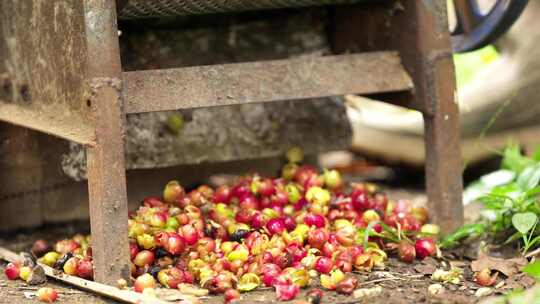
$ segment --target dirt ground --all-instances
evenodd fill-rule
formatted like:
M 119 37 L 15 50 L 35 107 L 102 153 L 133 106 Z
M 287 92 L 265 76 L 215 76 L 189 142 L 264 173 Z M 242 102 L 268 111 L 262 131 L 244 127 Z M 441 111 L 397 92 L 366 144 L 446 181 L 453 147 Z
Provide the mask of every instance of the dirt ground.
M 429 303 L 462 304 L 475 303 L 480 299 L 473 295 L 478 287 L 472 283 L 464 285 L 469 287 L 464 287 L 447 283 L 443 284 L 445 291 L 439 295 L 431 295 L 428 291 L 428 286 L 436 282 L 430 279 L 428 274 L 424 274 L 414 269 L 423 267 L 428 264 L 417 262 L 410 265 L 406 265 L 394 259 L 390 259 L 385 270 L 377 271 L 370 273 L 355 273 L 360 282 L 359 288 L 369 288 L 381 285 L 383 292 L 376 296 L 357 299 L 352 296 L 340 295 L 334 292 L 326 292 L 322 303 L 344 304 L 361 303 L 379 304 L 388 303 Z M 13 304 L 24 303 L 41 303 L 34 298 L 26 298 L 32 296 L 40 286 L 30 286 L 19 280 L 10 282 L 3 275 L 0 279 L 0 303 L 9 303 Z M 71 303 L 75 304 L 86 303 L 117 303 L 111 300 L 80 291 L 64 284 L 49 280 L 45 285 L 56 289 L 59 293 L 58 303 Z M 273 290 L 269 288 L 262 288 L 259 290 L 243 294 L 240 303 L 244 304 L 251 303 L 269 304 L 277 301 Z M 223 303 L 223 296 L 203 298 L 203 303 Z M 310 289 L 304 289 L 296 299 L 302 299 L 304 294 Z M 0 267 L 2 272 L 5 264 Z
M 472 281 L 472 272 L 470 268 L 471 257 L 464 249 L 455 254 L 448 253 L 443 261 L 430 258 L 423 261 L 416 261 L 411 264 L 405 264 L 391 257 L 386 264 L 386 268 L 367 273 L 355 273 L 360 283 L 359 288 L 365 288 L 382 287 L 382 292 L 376 296 L 356 298 L 352 295 L 347 296 L 338 294 L 334 292 L 326 292 L 322 303 L 341 304 L 364 303 L 376 304 L 389 303 L 428 303 L 461 304 L 476 303 L 482 299 L 474 295 L 480 286 Z M 43 238 L 52 241 L 71 236 L 77 233 L 88 233 L 88 223 L 72 223 L 42 228 L 36 230 L 24 231 L 8 235 L 0 235 L 0 245 L 17 252 L 28 251 L 35 239 Z M 16 304 L 21 303 L 40 303 L 33 296 L 39 287 L 27 285 L 21 281 L 8 281 L 2 273 L 6 263 L 0 261 L 0 303 Z M 85 292 L 80 291 L 67 285 L 49 280 L 45 285 L 55 288 L 59 293 L 58 303 L 72 303 L 76 304 L 85 303 L 117 303 L 111 300 Z M 448 268 L 450 262 L 463 269 L 463 280 L 457 285 L 449 283 L 437 282 L 431 279 L 431 275 L 435 269 Z M 275 292 L 270 288 L 260 288 L 256 291 L 243 294 L 240 303 L 244 304 L 251 303 L 277 303 Z M 420 203 L 426 198 L 417 191 L 391 190 L 388 195 L 395 198 L 407 198 Z M 508 283 L 497 289 L 493 289 L 493 294 L 501 293 L 511 286 L 516 286 L 516 279 L 500 276 L 498 282 L 506 279 Z M 210 296 L 202 299 L 204 303 L 216 304 L 223 303 L 223 296 Z M 433 295 L 428 290 L 428 286 L 439 283 L 443 286 L 444 290 L 441 294 Z M 296 299 L 305 299 L 304 295 L 310 288 L 317 287 L 317 283 L 313 283 L 311 287 L 302 291 Z
M 352 296 L 339 295 L 334 292 L 326 292 L 322 303 L 344 304 L 355 303 L 368 303 L 372 304 L 385 303 L 451 303 L 462 304 L 475 303 L 480 299 L 473 295 L 479 287 L 474 282 L 466 281 L 458 285 L 433 281 L 430 277 L 435 268 L 443 268 L 441 262 L 431 258 L 423 261 L 416 261 L 411 264 L 405 264 L 391 257 L 386 264 L 386 268 L 368 273 L 355 273 L 359 280 L 360 284 L 359 288 L 372 288 L 378 286 L 382 287 L 382 293 L 373 297 L 356 298 Z M 0 236 L 0 246 L 4 246 L 14 251 L 28 251 L 35 239 L 44 238 L 51 241 L 70 236 L 78 232 L 87 232 L 88 226 L 84 223 L 69 224 L 49 227 L 31 231 L 22 231 L 14 235 L 6 235 Z M 20 280 L 14 281 L 8 281 L 2 273 L 6 263 L 0 261 L 0 303 L 40 303 L 32 296 L 40 286 L 29 286 Z M 80 291 L 67 285 L 49 280 L 45 285 L 55 288 L 59 293 L 59 303 L 115 303 L 117 302 L 85 292 Z M 262 288 L 259 290 L 243 294 L 240 303 L 276 303 L 275 292 L 270 288 Z M 439 283 L 444 286 L 444 292 L 439 295 L 433 295 L 429 293 L 428 286 L 435 283 Z M 469 261 L 463 259 L 457 263 L 465 269 L 463 278 L 471 280 L 471 273 L 468 269 Z M 223 303 L 222 296 L 204 298 L 202 303 Z M 303 290 L 297 299 L 301 299 L 309 289 Z M 311 288 L 317 286 L 313 283 Z

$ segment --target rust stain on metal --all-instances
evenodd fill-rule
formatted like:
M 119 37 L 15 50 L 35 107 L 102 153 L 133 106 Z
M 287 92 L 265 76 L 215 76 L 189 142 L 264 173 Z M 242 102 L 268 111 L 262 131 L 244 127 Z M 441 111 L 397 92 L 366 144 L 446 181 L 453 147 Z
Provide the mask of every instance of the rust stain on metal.
M 446 10 L 447 3 L 444 1 L 422 0 L 423 5 L 426 11 L 434 15 L 435 23 L 437 32 L 444 32 L 448 31 L 447 16 L 447 8 Z
M 437 210 L 434 214 L 434 221 L 439 222 L 444 231 L 448 232 L 460 226 L 463 220 L 462 192 L 463 188 L 461 176 L 462 170 L 460 147 L 459 113 L 458 106 L 454 101 L 454 87 L 453 65 L 451 60 L 437 60 L 433 67 L 431 85 L 427 86 L 426 96 L 433 98 L 431 102 L 436 105 L 432 114 L 424 114 L 426 146 L 426 187 L 429 200 L 430 210 Z
M 426 110 L 424 114 L 428 116 L 433 116 L 433 114 L 437 112 L 438 98 L 434 95 L 436 91 L 436 86 L 440 85 L 437 80 L 437 76 L 435 75 L 435 71 L 432 67 L 436 66 L 441 61 L 449 61 L 452 66 L 452 51 L 448 50 L 433 50 L 428 52 L 423 64 L 426 68 L 425 69 L 425 77 L 427 78 L 426 85 L 426 91 L 429 96 L 429 103 L 426 103 Z M 455 94 L 451 99 L 455 100 Z
M 388 92 L 410 90 L 412 86 L 412 81 L 404 69 L 396 52 L 376 52 L 370 53 L 320 57 L 316 57 L 269 61 L 171 69 L 128 72 L 123 73 L 125 84 L 124 95 L 127 113 L 136 113 L 202 107 L 219 106 L 255 102 L 301 99 L 332 96 L 353 93 L 367 94 L 377 92 Z

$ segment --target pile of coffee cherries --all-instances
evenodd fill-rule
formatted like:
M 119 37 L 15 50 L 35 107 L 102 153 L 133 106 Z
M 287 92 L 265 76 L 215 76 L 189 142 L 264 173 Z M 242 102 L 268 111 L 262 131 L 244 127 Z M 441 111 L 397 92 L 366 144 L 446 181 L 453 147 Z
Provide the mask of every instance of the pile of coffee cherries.
M 247 292 L 262 286 L 273 287 L 279 300 L 293 300 L 301 288 L 312 286 L 347 294 L 353 293 L 359 283 L 350 271 L 370 271 L 374 268 L 383 268 L 388 254 L 395 254 L 403 261 L 408 262 L 437 254 L 435 240 L 439 227 L 428 223 L 427 209 L 413 206 L 408 200 L 392 201 L 375 186 L 370 184 L 355 184 L 345 185 L 339 172 L 334 170 L 319 172 L 312 166 L 300 164 L 302 152 L 293 150 L 287 154 L 289 163 L 283 167 L 281 177 L 274 179 L 263 177 L 256 174 L 239 178 L 233 185 L 223 185 L 214 189 L 204 184 L 188 192 L 175 180 L 165 186 L 162 197 L 147 197 L 141 207 L 129 216 L 129 232 L 132 274 L 135 291 L 149 293 L 160 284 L 165 287 L 183 289 L 193 283 L 212 294 L 224 294 L 227 304 L 239 298 L 241 292 Z M 33 250 L 43 263 L 61 269 L 66 273 L 88 279 L 92 279 L 92 257 L 89 237 L 76 234 L 75 238 L 57 241 L 52 252 L 41 240 L 35 244 Z M 322 296 L 321 289 L 314 289 L 307 293 L 309 301 L 318 302 Z

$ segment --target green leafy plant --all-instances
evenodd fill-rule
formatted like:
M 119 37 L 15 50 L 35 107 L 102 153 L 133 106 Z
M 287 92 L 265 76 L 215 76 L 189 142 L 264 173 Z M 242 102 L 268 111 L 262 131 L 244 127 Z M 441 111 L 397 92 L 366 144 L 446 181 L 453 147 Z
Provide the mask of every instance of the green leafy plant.
M 486 229 L 486 225 L 483 223 L 477 223 L 473 224 L 467 224 L 458 229 L 451 234 L 447 236 L 439 242 L 439 246 L 444 249 L 445 248 L 450 248 L 455 246 L 459 244 L 463 240 L 467 238 L 475 238 L 479 236 L 483 235 Z
M 503 152 L 503 157 L 501 168 L 511 172 L 511 178 L 504 183 L 490 188 L 486 193 L 480 196 L 478 200 L 483 203 L 485 209 L 481 211 L 482 219 L 479 223 L 464 226 L 442 240 L 440 244 L 443 248 L 452 247 L 464 239 L 473 236 L 484 235 L 488 233 L 498 237 L 507 237 L 506 243 L 511 243 L 521 240 L 522 246 L 522 253 L 526 253 L 540 243 L 540 229 L 538 225 L 540 214 L 539 198 L 540 190 L 540 146 L 530 159 L 522 154 L 519 145 L 510 145 Z M 479 187 L 477 182 L 474 187 Z
M 529 212 L 525 212 L 523 213 L 517 213 L 512 216 L 512 223 L 514 227 L 517 231 L 516 234 L 522 238 L 524 246 L 523 250 L 525 253 L 533 246 L 540 241 L 540 236 L 535 236 L 535 229 L 537 225 L 538 221 L 538 217 L 535 213 Z
M 540 281 L 540 261 L 536 261 L 529 264 L 522 269 L 522 271 L 528 274 L 534 278 L 538 281 Z
M 390 242 L 398 243 L 400 240 L 405 239 L 410 241 L 407 237 L 405 233 L 400 229 L 399 224 L 397 229 L 387 225 L 383 222 L 379 221 L 371 221 L 366 228 L 362 228 L 358 229 L 356 236 L 357 243 L 363 244 L 365 250 L 369 245 L 369 237 L 379 237 L 389 241 Z M 382 229 L 380 233 L 376 232 L 373 228 L 377 224 L 381 225 Z

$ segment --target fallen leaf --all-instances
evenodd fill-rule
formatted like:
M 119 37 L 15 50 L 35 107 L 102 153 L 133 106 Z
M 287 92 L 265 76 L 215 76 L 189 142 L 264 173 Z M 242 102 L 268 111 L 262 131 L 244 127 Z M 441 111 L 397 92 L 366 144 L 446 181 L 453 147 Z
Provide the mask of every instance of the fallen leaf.
M 19 254 L 23 261 L 23 265 L 33 268 L 36 266 L 36 261 L 35 259 L 30 253 L 26 252 L 22 252 Z
M 28 278 L 27 283 L 30 285 L 37 285 L 45 283 L 47 281 L 45 273 L 43 268 L 39 265 L 37 265 L 37 266 L 33 268 L 31 273 L 29 277 Z
M 471 263 L 471 269 L 476 272 L 480 271 L 487 268 L 498 271 L 509 277 L 516 274 L 520 272 L 521 268 L 528 264 L 527 259 L 521 257 L 519 258 L 506 259 L 498 258 L 491 257 L 487 255 L 482 255 L 476 260 Z
M 448 282 L 454 284 L 458 284 L 461 282 L 462 276 L 463 271 L 459 268 L 453 268 L 448 271 L 446 271 L 442 269 L 438 269 L 432 274 L 431 279 L 437 281 L 444 282 Z
M 189 299 L 179 301 L 178 304 L 201 304 L 202 302 L 196 298 L 194 299 L 187 300 Z
M 358 289 L 353 292 L 353 297 L 357 299 L 364 298 L 374 297 L 377 296 L 382 293 L 382 287 L 380 286 L 375 286 L 377 287 L 368 288 L 364 288 Z
M 195 286 L 196 285 L 183 283 L 178 285 L 178 289 L 182 294 L 187 295 L 191 295 L 199 297 L 208 295 L 209 291 L 209 290 L 197 287 Z
M 444 287 L 440 284 L 432 284 L 428 286 L 428 289 L 429 293 L 434 295 L 441 294 L 444 292 Z
M 533 278 L 524 273 L 520 273 L 509 278 L 505 281 L 505 286 L 501 287 L 504 289 L 511 289 L 509 290 L 518 289 L 529 288 L 533 286 L 536 282 Z
M 175 289 L 163 288 L 160 288 L 156 289 L 156 296 L 160 299 L 171 302 L 181 300 L 191 300 L 195 298 L 196 299 L 194 296 L 185 294 L 180 291 Z
M 33 292 L 23 292 L 24 297 L 28 299 L 32 299 L 37 295 Z
M 469 263 L 468 262 L 460 261 L 450 261 L 449 263 L 451 267 L 459 268 L 463 268 L 469 265 Z
M 492 294 L 493 292 L 493 290 L 491 288 L 487 287 L 481 287 L 483 288 L 479 288 L 475 293 L 475 296 L 478 297 L 484 297 Z

